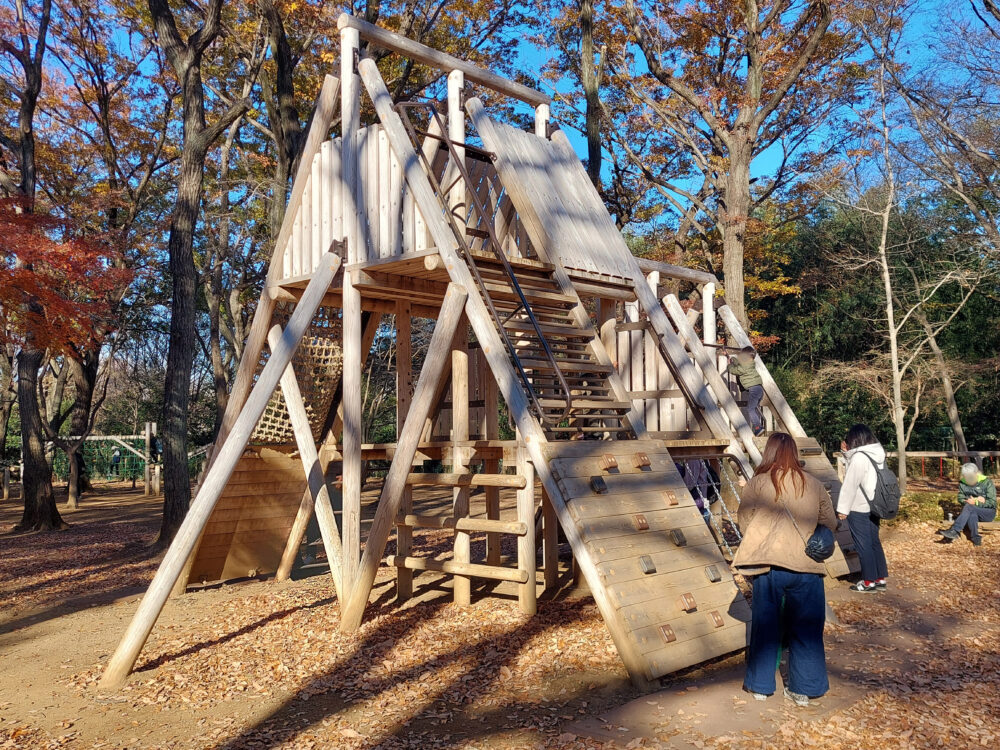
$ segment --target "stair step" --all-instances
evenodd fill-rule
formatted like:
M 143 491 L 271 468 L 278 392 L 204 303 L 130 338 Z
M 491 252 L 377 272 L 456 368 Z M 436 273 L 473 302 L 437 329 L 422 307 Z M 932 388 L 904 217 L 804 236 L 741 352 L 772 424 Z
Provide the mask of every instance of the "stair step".
M 514 268 L 516 281 L 523 287 L 528 286 L 557 292 L 560 288 L 558 282 L 547 273 L 528 273 Z M 505 269 L 499 266 L 493 267 L 476 267 L 483 280 L 506 285 L 510 285 L 510 279 Z
M 509 257 L 508 255 L 507 259 L 510 266 L 515 269 L 529 271 L 536 271 L 546 273 L 550 273 L 554 270 L 555 266 L 538 260 Z M 494 265 L 502 268 L 502 262 L 498 259 L 492 253 L 479 250 L 472 250 L 470 252 L 478 266 L 487 265 Z
M 521 288 L 525 298 L 533 311 L 537 309 L 545 309 L 566 310 L 576 306 L 578 300 L 574 297 L 553 292 L 537 291 L 529 288 Z M 488 282 L 484 282 L 485 288 L 494 304 L 498 309 L 502 306 L 512 309 L 521 303 L 520 298 L 513 289 Z
M 572 433 L 587 433 L 591 434 L 609 432 L 619 432 L 628 428 L 620 425 L 607 427 L 603 426 L 546 426 L 543 429 L 547 432 Z
M 590 342 L 594 336 L 572 325 L 544 324 L 540 324 L 539 328 L 544 336 L 560 336 L 569 339 L 573 339 Z M 504 324 L 504 330 L 534 333 L 535 329 L 529 321 L 518 319 L 513 319 Z
M 559 371 L 566 372 L 592 373 L 596 376 L 605 376 L 613 371 L 610 365 L 602 365 L 596 362 L 578 362 L 567 360 L 559 360 Z M 520 358 L 522 366 L 526 369 L 545 371 L 553 371 L 553 366 L 549 361 L 537 359 L 528 359 Z
M 631 407 L 629 403 L 612 400 L 596 399 L 590 399 L 583 397 L 572 397 L 572 404 L 573 410 L 599 409 L 620 410 L 628 411 Z M 552 407 L 556 408 L 564 406 L 565 402 L 557 399 L 540 398 L 539 403 L 544 408 Z

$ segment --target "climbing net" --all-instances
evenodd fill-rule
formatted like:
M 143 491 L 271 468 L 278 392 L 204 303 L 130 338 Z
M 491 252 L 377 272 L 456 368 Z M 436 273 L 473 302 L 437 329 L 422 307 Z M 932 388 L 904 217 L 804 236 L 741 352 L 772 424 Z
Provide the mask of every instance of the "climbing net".
M 333 401 L 343 370 L 341 320 L 338 309 L 322 307 L 316 313 L 293 358 L 292 363 L 315 441 L 320 439 L 324 421 Z M 250 442 L 259 445 L 276 445 L 294 442 L 294 435 L 282 392 L 279 387 L 272 395 L 252 435 Z M 271 323 L 286 326 L 294 307 L 292 303 L 282 303 L 276 309 Z M 255 379 L 259 376 L 269 357 L 269 350 L 262 351 Z

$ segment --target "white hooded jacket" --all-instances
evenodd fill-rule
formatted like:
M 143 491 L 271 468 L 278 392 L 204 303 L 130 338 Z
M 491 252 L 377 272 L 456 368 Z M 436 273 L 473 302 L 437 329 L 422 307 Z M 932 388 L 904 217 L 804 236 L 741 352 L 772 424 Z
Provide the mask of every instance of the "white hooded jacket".
M 871 513 L 871 509 L 867 498 L 872 498 L 877 482 L 876 469 L 868 457 L 874 460 L 880 469 L 885 466 L 886 454 L 884 449 L 880 444 L 876 443 L 849 450 L 845 455 L 847 467 L 837 503 L 836 513 L 845 515 L 851 512 Z

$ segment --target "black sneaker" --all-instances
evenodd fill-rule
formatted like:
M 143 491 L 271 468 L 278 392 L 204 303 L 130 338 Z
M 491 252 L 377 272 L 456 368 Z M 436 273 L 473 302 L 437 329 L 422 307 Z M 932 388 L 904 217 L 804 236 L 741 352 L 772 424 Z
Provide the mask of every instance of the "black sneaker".
M 887 582 L 884 580 L 875 582 L 875 587 L 878 591 L 882 592 L 887 591 Z
M 971 539 L 972 545 L 978 547 L 982 546 L 982 540 L 981 536 L 979 537 L 975 537 Z
M 853 592 L 862 593 L 876 593 L 878 590 L 877 584 L 873 583 L 867 583 L 862 580 L 852 585 L 849 590 Z
M 941 531 L 941 536 L 951 541 L 957 540 L 960 534 L 951 528 Z

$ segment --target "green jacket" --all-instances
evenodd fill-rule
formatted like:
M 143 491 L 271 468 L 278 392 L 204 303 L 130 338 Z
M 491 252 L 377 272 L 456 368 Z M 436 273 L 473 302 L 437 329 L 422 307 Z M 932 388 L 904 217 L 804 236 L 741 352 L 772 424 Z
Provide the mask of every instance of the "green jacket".
M 980 473 L 978 483 L 974 485 L 968 485 L 963 481 L 960 480 L 958 490 L 958 502 L 964 505 L 967 499 L 971 497 L 979 498 L 974 504 L 980 507 L 991 509 L 997 509 L 997 495 L 996 488 L 992 480 Z
M 741 364 L 734 358 L 729 361 L 727 371 L 737 376 L 740 384 L 745 391 L 756 385 L 762 385 L 762 379 L 753 362 L 745 365 Z

